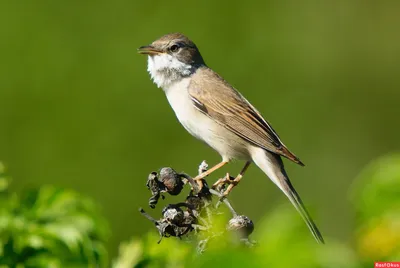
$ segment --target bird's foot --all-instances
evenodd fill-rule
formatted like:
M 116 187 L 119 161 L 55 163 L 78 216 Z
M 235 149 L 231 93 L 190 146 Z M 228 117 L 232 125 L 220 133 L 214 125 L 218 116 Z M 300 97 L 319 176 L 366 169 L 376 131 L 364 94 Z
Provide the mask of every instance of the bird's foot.
M 230 184 L 236 179 L 228 174 L 230 173 L 227 173 L 225 177 L 219 179 L 212 185 L 212 189 L 219 191 L 217 192 L 222 192 L 224 189 L 226 184 Z
M 235 178 L 229 175 L 229 173 L 227 173 L 225 177 L 221 178 L 214 183 L 212 187 L 214 189 L 221 193 L 221 199 L 222 199 L 226 198 L 236 185 L 238 185 L 239 182 L 242 176 L 240 176 L 240 175 Z M 226 185 L 228 185 L 228 186 L 225 190 Z
M 240 182 L 235 180 L 233 181 L 232 181 L 230 185 L 228 187 L 223 193 L 222 196 L 223 194 L 223 198 L 226 198 L 237 184 Z

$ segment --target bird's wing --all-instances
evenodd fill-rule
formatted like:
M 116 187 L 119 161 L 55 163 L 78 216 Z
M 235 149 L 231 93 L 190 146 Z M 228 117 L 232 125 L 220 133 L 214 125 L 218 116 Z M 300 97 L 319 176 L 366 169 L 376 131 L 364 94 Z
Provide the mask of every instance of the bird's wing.
M 278 135 L 270 125 L 252 105 L 238 92 L 217 74 L 208 68 L 199 71 L 193 75 L 188 91 L 195 107 L 202 112 L 242 138 L 253 144 L 271 152 L 278 154 L 287 158 L 300 165 L 305 166 L 294 154 L 290 152 L 280 140 Z

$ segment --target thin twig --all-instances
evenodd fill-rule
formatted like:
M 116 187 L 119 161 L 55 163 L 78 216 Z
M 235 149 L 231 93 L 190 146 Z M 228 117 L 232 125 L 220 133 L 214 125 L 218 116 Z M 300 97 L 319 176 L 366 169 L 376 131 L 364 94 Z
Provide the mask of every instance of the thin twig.
M 232 206 L 227 198 L 218 192 L 212 189 L 208 190 L 213 194 L 219 197 L 221 201 L 222 198 L 222 202 L 224 202 L 227 207 L 228 207 L 231 212 L 233 216 L 237 216 L 237 213 Z
M 147 213 L 146 213 L 142 207 L 141 209 L 140 207 L 139 212 L 149 220 L 155 224 L 157 225 L 158 224 L 157 220 L 156 220 L 151 216 Z
M 198 193 L 200 189 L 199 190 L 198 184 L 194 181 L 192 177 L 185 173 L 180 173 L 179 175 L 187 180 L 193 189 L 194 189 L 196 193 Z

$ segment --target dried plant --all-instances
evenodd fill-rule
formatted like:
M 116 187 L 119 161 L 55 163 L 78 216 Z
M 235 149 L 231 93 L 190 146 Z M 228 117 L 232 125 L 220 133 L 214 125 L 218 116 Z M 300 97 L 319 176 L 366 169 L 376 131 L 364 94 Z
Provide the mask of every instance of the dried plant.
M 179 173 L 169 167 L 164 167 L 158 172 L 150 172 L 146 185 L 152 195 L 149 200 L 149 206 L 154 209 L 160 197 L 165 200 L 164 192 L 175 196 L 181 194 L 185 185 L 190 186 L 190 191 L 183 202 L 173 204 L 169 204 L 162 209 L 162 218 L 157 220 L 140 208 L 140 212 L 155 225 L 160 235 L 159 244 L 163 237 L 181 237 L 186 236 L 193 232 L 196 234 L 203 234 L 198 236 L 198 251 L 203 252 L 206 248 L 209 240 L 218 237 L 227 233 L 233 233 L 242 244 L 252 247 L 255 243 L 249 240 L 249 235 L 254 231 L 254 225 L 251 219 L 244 215 L 239 215 L 232 206 L 228 199 L 223 194 L 224 190 L 230 183 L 234 179 L 228 175 L 224 178 L 220 178 L 215 185 L 215 187 L 210 188 L 205 178 L 198 182 L 194 181 L 192 177 L 185 173 Z M 221 204 L 223 204 L 231 211 L 231 219 L 227 222 L 226 231 L 217 233 L 213 231 L 214 215 L 220 213 Z M 199 174 L 206 171 L 208 166 L 204 160 L 199 167 Z

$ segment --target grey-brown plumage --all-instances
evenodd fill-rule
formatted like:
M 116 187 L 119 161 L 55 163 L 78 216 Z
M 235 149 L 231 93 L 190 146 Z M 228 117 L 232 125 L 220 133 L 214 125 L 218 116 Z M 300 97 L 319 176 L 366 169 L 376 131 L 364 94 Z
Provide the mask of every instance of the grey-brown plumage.
M 291 153 L 281 141 L 275 131 L 270 125 L 252 105 L 237 91 L 232 87 L 221 77 L 209 68 L 204 66 L 199 68 L 192 76 L 188 89 L 195 106 L 201 111 L 237 135 L 253 144 L 271 152 L 278 154 L 285 157 L 302 166 L 305 166 L 295 155 Z
M 208 144 L 222 156 L 222 162 L 195 178 L 199 180 L 234 159 L 246 160 L 246 164 L 242 171 L 235 179 L 235 184 L 229 187 L 226 194 L 239 182 L 251 162 L 255 163 L 284 193 L 302 216 L 310 230 L 318 242 L 324 243 L 322 236 L 303 204 L 303 203 L 290 181 L 285 171 L 281 156 L 285 157 L 300 165 L 304 165 L 295 155 L 288 150 L 272 127 L 250 103 L 232 86 L 206 65 L 196 45 L 184 35 L 177 33 L 163 36 L 149 45 L 139 48 L 139 53 L 148 55 L 148 70 L 153 80 L 166 94 L 167 98 L 179 121 L 189 133 Z

